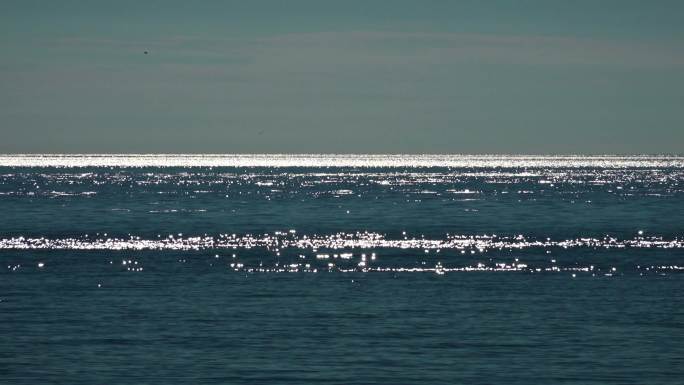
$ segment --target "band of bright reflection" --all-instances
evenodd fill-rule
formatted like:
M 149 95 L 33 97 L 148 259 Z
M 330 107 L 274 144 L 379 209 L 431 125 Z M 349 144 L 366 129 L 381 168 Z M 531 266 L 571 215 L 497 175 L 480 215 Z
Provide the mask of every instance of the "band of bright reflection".
M 16 155 L 0 155 L 0 167 L 57 167 L 61 168 L 84 167 L 443 167 L 466 168 L 577 168 L 590 167 L 601 168 L 662 167 L 684 168 L 684 156 L 653 156 L 645 155 L 623 156 L 608 155 L 592 156 L 492 155 L 416 155 L 394 154 L 383 155 L 373 154 L 248 154 L 83 154 L 63 155 L 41 154 L 18 154 Z
M 585 248 L 622 249 L 628 248 L 679 249 L 684 248 L 684 240 L 678 238 L 666 240 L 661 237 L 648 237 L 640 236 L 630 239 L 620 239 L 608 236 L 601 238 L 586 237 L 562 240 L 542 239 L 529 239 L 522 235 L 510 236 L 484 235 L 450 235 L 443 239 L 409 238 L 405 236 L 401 239 L 388 239 L 382 234 L 369 232 L 343 233 L 324 235 L 299 236 L 292 232 L 275 232 L 274 234 L 250 235 L 222 234 L 218 236 L 208 236 L 184 237 L 170 235 L 156 239 L 144 239 L 134 236 L 127 238 L 107 238 L 86 236 L 78 238 L 45 238 L 15 237 L 0 239 L 0 250 L 37 250 L 41 249 L 54 250 L 206 250 L 210 249 L 263 248 L 276 251 L 290 248 L 315 250 L 364 249 L 385 249 L 456 250 L 482 253 L 491 250 L 518 250 L 534 248 L 546 249 L 557 248 L 565 249 Z
M 529 239 L 522 235 L 509 236 L 487 235 L 450 235 L 442 239 L 409 238 L 405 233 L 402 239 L 388 239 L 382 234 L 369 232 L 343 233 L 328 235 L 300 235 L 293 230 L 257 235 L 222 234 L 218 236 L 185 237 L 181 234 L 160 236 L 156 239 L 142 239 L 136 236 L 125 238 L 86 236 L 75 238 L 35 238 L 17 237 L 0 239 L 0 250 L 73 250 L 123 252 L 151 250 L 160 251 L 212 251 L 217 254 L 209 261 L 211 266 L 225 266 L 229 271 L 251 273 L 385 272 L 402 273 L 433 273 L 439 275 L 456 272 L 489 272 L 570 273 L 573 279 L 579 274 L 608 277 L 623 274 L 617 267 L 558 263 L 557 257 L 540 258 L 522 252 L 518 258 L 486 254 L 490 251 L 510 251 L 516 254 L 526 249 L 542 251 L 542 255 L 550 254 L 559 255 L 571 249 L 587 250 L 664 249 L 684 249 L 684 240 L 678 238 L 666 240 L 661 237 L 644 236 L 642 231 L 632 239 L 618 239 L 613 237 L 554 240 L 548 238 L 541 240 Z M 642 275 L 684 272 L 684 266 L 654 264 L 634 266 L 633 271 Z M 126 257 L 116 264 L 110 259 L 110 265 L 119 265 L 123 271 L 137 273 L 145 271 L 142 258 Z M 415 261 L 397 260 L 391 256 L 407 252 L 416 256 Z M 23 265 L 10 263 L 6 268 L 11 272 L 21 271 Z M 44 260 L 36 264 L 38 270 L 49 270 Z M 262 256 L 257 258 L 242 255 L 250 251 Z M 176 262 L 186 264 L 190 258 L 181 256 Z M 281 260 L 281 252 L 289 255 Z M 481 260 L 475 263 L 463 264 L 473 260 Z M 527 255 L 528 261 L 523 261 L 523 255 Z M 219 255 L 228 251 L 231 255 Z

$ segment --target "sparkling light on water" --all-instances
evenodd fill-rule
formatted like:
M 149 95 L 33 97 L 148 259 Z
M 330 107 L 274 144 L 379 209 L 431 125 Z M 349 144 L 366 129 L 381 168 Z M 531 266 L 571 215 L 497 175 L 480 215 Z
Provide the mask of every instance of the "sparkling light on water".
M 540 240 L 528 239 L 521 235 L 511 237 L 492 235 L 469 236 L 465 235 L 451 235 L 443 239 L 432 239 L 420 238 L 388 239 L 381 234 L 368 232 L 349 234 L 298 236 L 292 230 L 257 236 L 249 235 L 222 234 L 215 237 L 210 236 L 184 237 L 170 235 L 156 239 L 143 239 L 133 236 L 127 239 L 90 237 L 49 239 L 19 237 L 0 239 L 0 250 L 60 250 L 124 252 L 149 250 L 164 251 L 213 251 L 213 260 L 221 260 L 221 255 L 214 252 L 232 251 L 231 263 L 223 264 L 232 271 L 253 273 L 288 272 L 315 273 L 319 271 L 352 272 L 431 272 L 441 275 L 450 272 L 573 272 L 573 278 L 579 272 L 611 276 L 617 273 L 617 268 L 613 266 L 602 271 L 593 265 L 573 265 L 559 266 L 556 259 L 550 259 L 550 263 L 541 263 L 533 257 L 530 262 L 524 262 L 517 258 L 511 261 L 502 262 L 500 252 L 517 253 L 535 251 L 546 252 L 594 250 L 667 249 L 679 250 L 684 249 L 684 239 L 665 240 L 661 238 L 639 236 L 632 239 L 620 240 L 612 237 L 571 239 L 555 241 L 548 238 Z M 684 272 L 684 267 L 676 265 L 633 266 L 635 271 L 646 272 Z M 123 258 L 120 264 L 128 272 L 142 272 L 144 268 L 140 262 L 133 258 Z M 406 263 L 406 259 L 390 257 L 378 258 L 377 252 L 393 255 L 398 251 L 407 252 L 416 256 L 418 263 Z M 237 254 L 242 252 L 257 253 L 259 263 L 237 260 Z M 466 253 L 472 257 L 482 258 L 486 261 L 468 265 L 460 255 Z M 281 253 L 297 254 L 296 260 L 288 263 L 281 259 Z M 21 265 L 9 265 L 8 270 L 18 271 Z M 441 260 L 434 263 L 431 253 L 441 256 Z M 37 268 L 44 268 L 44 262 L 39 262 Z M 184 258 L 177 261 L 184 263 L 188 260 Z
M 125 272 L 149 272 L 137 255 L 154 250 L 183 264 L 204 253 L 210 254 L 211 266 L 241 272 L 431 272 L 441 275 L 451 272 L 562 272 L 619 275 L 625 271 L 654 272 L 680 272 L 676 256 L 684 247 L 682 235 L 672 220 L 652 222 L 664 213 L 678 217 L 677 204 L 684 193 L 684 156 L 526 156 L 462 155 L 0 155 L 0 194 L 6 215 L 14 215 L 0 234 L 0 249 L 8 260 L 8 271 L 19 272 L 30 267 L 50 274 L 58 263 L 41 259 L 22 264 L 13 260 L 11 254 L 67 251 L 124 254 L 119 265 Z M 595 208 L 607 207 L 613 218 L 628 218 L 635 223 L 608 222 L 596 214 L 585 233 L 583 216 Z M 249 233 L 251 228 L 270 229 L 279 225 L 297 227 L 265 233 Z M 85 220 L 113 231 L 89 234 L 91 227 L 78 221 Z M 621 253 L 640 253 L 637 263 L 621 262 Z M 557 215 L 572 223 L 547 231 Z M 42 224 L 31 221 L 35 207 L 45 210 Z M 623 214 L 624 201 L 637 213 L 631 217 Z M 649 224 L 657 223 L 666 232 L 652 232 Z M 178 229 L 171 234 L 163 230 L 167 225 Z M 425 235 L 404 229 L 430 230 Z M 53 230 L 52 221 L 59 221 L 61 227 Z M 665 259 L 648 259 L 659 253 Z M 604 264 L 601 254 L 611 256 Z M 663 212 L 661 204 L 673 208 Z M 237 233 L 222 234 L 227 228 Z M 606 264 L 620 262 L 620 268 Z M 145 229 L 142 233 L 127 226 Z
M 563 168 L 595 167 L 604 168 L 649 167 L 684 167 L 684 157 L 676 156 L 567 156 L 467 155 L 384 155 L 292 154 L 231 155 L 211 154 L 202 155 L 150 154 L 112 155 L 108 154 L 40 155 L 30 155 L 0 155 L 0 166 L 17 167 L 446 167 L 469 168 L 521 168 L 530 167 Z
M 143 239 L 139 237 L 121 238 L 58 238 L 54 239 L 17 237 L 0 239 L 0 249 L 15 250 L 193 250 L 264 248 L 270 250 L 298 249 L 305 250 L 375 249 L 379 248 L 421 250 L 427 254 L 431 249 L 439 252 L 443 250 L 475 251 L 481 253 L 491 250 L 521 250 L 533 248 L 546 250 L 583 248 L 622 249 L 629 248 L 684 249 L 684 239 L 675 239 L 665 240 L 660 237 L 645 238 L 640 236 L 632 239 L 620 240 L 612 237 L 596 238 L 579 238 L 555 241 L 547 238 L 542 240 L 528 239 L 521 235 L 511 237 L 491 235 L 451 235 L 443 239 L 412 238 L 408 239 L 387 239 L 383 234 L 364 232 L 352 234 L 340 233 L 325 236 L 313 235 L 299 237 L 284 233 L 239 236 L 224 234 L 217 236 L 176 237 L 172 235 L 158 239 Z M 315 255 L 319 259 L 328 259 L 331 255 L 325 253 Z M 339 258 L 348 260 L 352 253 L 340 253 Z

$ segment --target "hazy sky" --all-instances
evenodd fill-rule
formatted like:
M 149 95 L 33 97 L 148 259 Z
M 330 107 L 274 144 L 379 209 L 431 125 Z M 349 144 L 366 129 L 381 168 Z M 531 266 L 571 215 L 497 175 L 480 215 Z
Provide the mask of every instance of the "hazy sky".
M 254 152 L 381 153 L 684 153 L 684 1 L 428 1 L 374 0 L 302 1 L 54 1 L 2 0 L 0 10 L 0 152 L 118 152 L 249 153 Z

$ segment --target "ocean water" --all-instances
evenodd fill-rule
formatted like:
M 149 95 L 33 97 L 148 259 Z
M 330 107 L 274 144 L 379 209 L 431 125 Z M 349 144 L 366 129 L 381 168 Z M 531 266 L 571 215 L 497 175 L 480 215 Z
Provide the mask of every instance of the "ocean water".
M 582 156 L 225 155 L 84 155 L 62 156 L 0 156 L 0 384 L 307 384 L 556 384 L 684 384 L 684 157 L 671 156 Z

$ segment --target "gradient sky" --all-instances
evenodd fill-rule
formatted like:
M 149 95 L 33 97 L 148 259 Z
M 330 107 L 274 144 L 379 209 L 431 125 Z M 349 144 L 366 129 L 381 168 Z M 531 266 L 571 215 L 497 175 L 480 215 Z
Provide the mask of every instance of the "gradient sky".
M 0 10 L 0 153 L 160 152 L 165 153 L 535 153 L 684 153 L 684 1 L 400 1 L 320 1 L 56 1 L 2 0 Z

